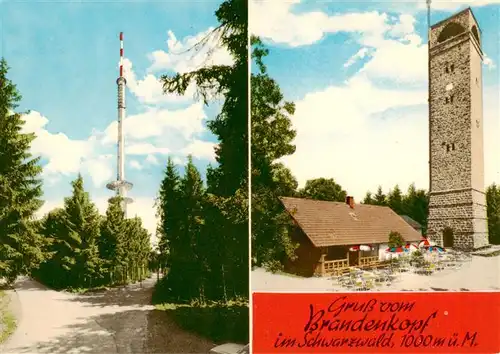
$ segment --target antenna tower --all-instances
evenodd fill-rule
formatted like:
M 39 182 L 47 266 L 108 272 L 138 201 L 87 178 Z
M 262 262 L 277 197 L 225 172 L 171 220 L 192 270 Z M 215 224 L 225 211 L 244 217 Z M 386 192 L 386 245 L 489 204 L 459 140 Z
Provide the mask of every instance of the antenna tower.
M 123 123 L 126 115 L 125 94 L 126 80 L 123 74 L 123 56 L 124 52 L 123 45 L 123 32 L 120 32 L 120 55 L 119 76 L 117 80 L 118 96 L 118 128 L 117 151 L 117 180 L 107 183 L 107 188 L 117 193 L 115 195 L 122 198 L 122 208 L 126 218 L 127 216 L 127 205 L 133 202 L 132 198 L 127 197 L 127 192 L 131 190 L 134 184 L 125 180 L 125 159 L 124 146 Z

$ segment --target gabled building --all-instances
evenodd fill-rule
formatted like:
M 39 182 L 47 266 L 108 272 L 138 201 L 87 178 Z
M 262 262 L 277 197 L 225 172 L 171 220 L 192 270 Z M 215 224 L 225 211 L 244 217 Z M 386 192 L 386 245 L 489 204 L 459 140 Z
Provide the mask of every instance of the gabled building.
M 309 199 L 282 197 L 281 202 L 294 221 L 294 226 L 291 234 L 293 242 L 298 243 L 299 247 L 295 251 L 298 259 L 288 262 L 285 266 L 286 271 L 304 276 L 327 275 L 341 269 L 353 266 L 369 266 L 386 259 L 386 252 L 390 232 L 395 231 L 400 233 L 406 242 L 418 242 L 422 236 L 400 216 L 388 207 L 360 204 L 355 204 L 353 197 L 346 197 L 346 203 L 314 200 Z

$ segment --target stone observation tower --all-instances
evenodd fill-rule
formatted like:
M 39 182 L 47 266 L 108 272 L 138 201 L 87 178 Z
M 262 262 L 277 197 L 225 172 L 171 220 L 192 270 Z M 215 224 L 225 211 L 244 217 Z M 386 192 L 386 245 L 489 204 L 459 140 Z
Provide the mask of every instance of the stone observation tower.
M 429 34 L 429 92 L 430 194 L 428 224 L 428 237 L 441 246 L 465 250 L 471 250 L 488 245 L 488 232 L 484 186 L 482 67 L 483 54 L 481 48 L 481 36 L 478 24 L 470 8 L 468 8 L 430 27 Z

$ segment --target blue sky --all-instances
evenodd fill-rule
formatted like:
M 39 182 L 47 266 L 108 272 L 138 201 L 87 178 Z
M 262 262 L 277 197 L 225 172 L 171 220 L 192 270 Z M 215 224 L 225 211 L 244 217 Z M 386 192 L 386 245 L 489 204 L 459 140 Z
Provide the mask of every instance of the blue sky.
M 270 75 L 280 84 L 286 99 L 294 101 L 297 109 L 292 121 L 297 133 L 295 154 L 283 159 L 302 186 L 307 179 L 322 177 L 333 178 L 358 200 L 363 198 L 368 189 L 374 192 L 379 184 L 387 191 L 397 184 L 405 190 L 412 181 L 420 188 L 428 188 L 428 124 L 427 101 L 427 14 L 425 0 L 414 2 L 399 1 L 389 2 L 366 1 L 361 3 L 353 2 L 300 0 L 274 1 L 252 0 L 250 11 L 250 27 L 252 33 L 261 37 L 271 51 L 266 61 Z M 498 63 L 500 59 L 500 7 L 497 0 L 474 1 L 472 8 L 482 30 L 483 51 L 486 55 L 483 67 L 483 78 L 485 150 L 485 184 L 500 183 L 500 144 L 499 79 Z M 466 7 L 466 2 L 433 2 L 431 22 L 435 23 Z M 266 12 L 266 18 L 273 18 L 272 23 L 257 16 Z
M 137 200 L 130 208 L 130 214 L 140 215 L 150 231 L 154 229 L 155 219 L 152 207 L 168 154 L 182 167 L 189 152 L 194 156 L 195 163 L 203 174 L 208 164 L 214 162 L 213 146 L 217 139 L 205 127 L 206 120 L 214 117 L 220 107 L 217 102 L 207 108 L 193 98 L 194 87 L 183 97 L 162 94 L 157 78 L 164 73 L 184 72 L 195 69 L 206 63 L 231 64 L 231 58 L 223 48 L 216 47 L 211 57 L 207 58 L 207 50 L 216 46 L 213 42 L 199 52 L 184 52 L 189 48 L 211 28 L 218 25 L 214 12 L 222 1 L 122 2 L 118 1 L 46 2 L 28 1 L 18 2 L 5 0 L 0 3 L 0 55 L 6 58 L 10 67 L 9 78 L 16 83 L 23 97 L 20 107 L 21 111 L 31 110 L 30 114 L 25 116 L 27 130 L 36 132 L 38 137 L 32 146 L 34 154 L 42 156 L 44 166 L 44 188 L 46 203 L 41 214 L 59 205 L 70 192 L 70 183 L 79 171 L 83 174 L 87 189 L 100 209 L 105 211 L 107 198 L 113 193 L 105 189 L 105 184 L 116 177 L 116 144 L 117 94 L 116 79 L 118 75 L 119 49 L 119 32 L 124 31 L 125 73 L 128 81 L 127 94 L 127 117 L 125 124 L 127 157 L 126 178 L 135 185 L 129 195 Z

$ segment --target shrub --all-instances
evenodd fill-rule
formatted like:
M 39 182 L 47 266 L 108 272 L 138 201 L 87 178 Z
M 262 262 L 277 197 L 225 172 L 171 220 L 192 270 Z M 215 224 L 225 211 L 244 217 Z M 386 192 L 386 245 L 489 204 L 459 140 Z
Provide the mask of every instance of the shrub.
M 402 247 L 405 243 L 405 241 L 400 233 L 396 231 L 391 231 L 389 234 L 388 248 L 397 247 Z

